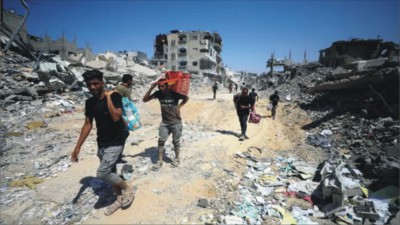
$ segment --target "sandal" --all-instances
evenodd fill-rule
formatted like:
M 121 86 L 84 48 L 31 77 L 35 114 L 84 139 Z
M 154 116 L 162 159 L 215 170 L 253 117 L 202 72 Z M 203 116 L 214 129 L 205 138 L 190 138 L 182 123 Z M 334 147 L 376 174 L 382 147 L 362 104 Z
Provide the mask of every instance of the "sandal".
M 111 215 L 120 208 L 121 208 L 122 204 L 122 196 L 118 196 L 116 201 L 112 204 L 106 208 L 104 213 L 106 216 L 110 216 Z
M 173 162 L 171 164 L 172 167 L 178 167 L 180 163 L 180 160 L 178 159 L 177 159 L 173 160 Z
M 155 164 L 152 168 L 153 171 L 158 171 L 162 166 L 162 162 L 159 162 Z
M 136 190 L 137 190 L 137 186 L 135 186 L 131 189 L 125 190 L 122 196 L 122 201 L 121 208 L 128 208 L 132 203 L 135 198 Z

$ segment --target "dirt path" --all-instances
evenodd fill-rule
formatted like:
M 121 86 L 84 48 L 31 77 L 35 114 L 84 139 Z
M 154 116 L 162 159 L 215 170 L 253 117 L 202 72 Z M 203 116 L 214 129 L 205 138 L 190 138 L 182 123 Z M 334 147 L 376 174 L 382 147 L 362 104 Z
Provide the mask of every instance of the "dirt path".
M 262 155 L 266 157 L 272 157 L 278 154 L 280 150 L 294 149 L 304 138 L 304 132 L 299 129 L 297 124 L 282 123 L 280 117 L 289 106 L 282 105 L 278 110 L 278 116 L 275 121 L 270 118 L 270 112 L 266 110 L 267 99 L 261 99 L 257 104 L 257 110 L 263 117 L 260 124 L 248 124 L 248 135 L 250 139 L 240 142 L 237 137 L 240 132 L 239 122 L 235 112 L 232 97 L 225 89 L 217 94 L 217 100 L 211 100 L 211 94 L 190 96 L 190 101 L 182 110 L 184 125 L 182 141 L 182 162 L 179 168 L 171 168 L 169 161 L 165 162 L 161 170 L 156 172 L 150 170 L 156 159 L 158 132 L 158 125 L 161 119 L 158 100 L 139 106 L 142 117 L 143 128 L 131 133 L 124 151 L 125 158 L 134 168 L 133 181 L 138 187 L 136 198 L 131 207 L 125 210 L 119 210 L 111 216 L 104 216 L 104 209 L 96 210 L 85 219 L 84 224 L 124 224 L 199 223 L 200 216 L 212 213 L 212 209 L 196 207 L 199 198 L 216 199 L 220 197 L 218 183 L 222 179 L 226 179 L 228 170 L 240 174 L 245 168 L 244 162 L 234 157 L 234 153 L 247 151 L 249 147 L 257 147 L 263 150 Z M 73 165 L 68 171 L 61 173 L 55 178 L 46 183 L 46 186 L 63 189 L 73 197 L 79 189 L 80 185 L 79 181 L 85 177 L 95 176 L 98 160 L 95 154 L 94 132 L 93 131 L 84 151 L 81 162 Z M 73 126 L 78 136 L 82 120 L 77 120 Z M 167 155 L 170 155 L 171 137 L 167 142 Z M 137 144 L 131 146 L 131 141 Z

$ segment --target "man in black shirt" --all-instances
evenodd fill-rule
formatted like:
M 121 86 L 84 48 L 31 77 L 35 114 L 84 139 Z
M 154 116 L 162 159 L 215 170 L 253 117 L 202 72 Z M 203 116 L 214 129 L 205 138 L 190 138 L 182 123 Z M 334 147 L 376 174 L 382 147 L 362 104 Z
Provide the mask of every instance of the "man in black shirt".
M 255 91 L 255 88 L 252 88 L 252 93 L 251 91 L 249 95 L 250 97 L 253 101 L 253 103 L 254 105 L 256 101 L 257 103 L 259 98 L 258 95 Z
M 180 148 L 180 139 L 182 132 L 182 123 L 181 119 L 180 110 L 182 106 L 186 104 L 189 99 L 189 97 L 173 92 L 168 89 L 168 82 L 164 79 L 158 80 L 158 86 L 159 90 L 151 94 L 152 90 L 156 87 L 157 83 L 151 85 L 150 89 L 147 92 L 143 98 L 144 103 L 156 98 L 159 100 L 161 108 L 162 118 L 159 128 L 158 151 L 158 162 L 153 166 L 153 170 L 157 171 L 162 167 L 164 150 L 164 145 L 169 136 L 172 132 L 172 142 L 174 146 L 175 158 L 171 165 L 175 167 L 179 166 L 180 160 L 179 156 Z M 179 100 L 184 100 L 179 104 Z
M 247 122 L 250 110 L 254 107 L 254 103 L 248 94 L 248 90 L 247 88 L 243 88 L 241 94 L 238 94 L 234 96 L 234 102 L 239 120 L 241 128 L 241 135 L 239 136 L 239 140 L 242 141 L 249 138 L 246 134 L 247 126 Z
M 272 112 L 272 118 L 275 120 L 276 111 L 279 99 L 278 92 L 277 90 L 276 90 L 273 95 L 270 96 L 269 100 L 271 101 L 272 107 L 271 114 Z
M 213 92 L 213 100 L 217 99 L 216 98 L 216 91 L 217 93 L 218 85 L 216 81 L 212 88 Z
M 105 214 L 110 215 L 116 211 L 119 207 L 128 207 L 134 199 L 135 191 L 131 186 L 116 174 L 116 164 L 119 156 L 123 150 L 126 138 L 130 134 L 125 128 L 122 117 L 122 96 L 116 91 L 104 91 L 103 73 L 97 70 L 86 71 L 83 75 L 86 85 L 89 90 L 94 96 L 85 101 L 85 121 L 75 148 L 71 155 L 71 161 L 78 162 L 78 157 L 82 145 L 88 136 L 93 126 L 93 119 L 95 119 L 97 128 L 97 138 L 98 150 L 97 154 L 100 160 L 100 164 L 97 173 L 97 177 L 111 183 L 114 190 L 117 196 L 117 200 L 105 210 Z

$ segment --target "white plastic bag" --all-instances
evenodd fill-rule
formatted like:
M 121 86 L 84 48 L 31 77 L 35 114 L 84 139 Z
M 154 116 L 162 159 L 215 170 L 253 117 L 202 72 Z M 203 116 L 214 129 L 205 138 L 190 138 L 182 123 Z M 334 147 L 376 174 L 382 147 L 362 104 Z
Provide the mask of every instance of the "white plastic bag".
M 271 111 L 273 106 L 272 107 L 272 103 L 269 103 L 267 106 L 267 110 L 270 111 Z

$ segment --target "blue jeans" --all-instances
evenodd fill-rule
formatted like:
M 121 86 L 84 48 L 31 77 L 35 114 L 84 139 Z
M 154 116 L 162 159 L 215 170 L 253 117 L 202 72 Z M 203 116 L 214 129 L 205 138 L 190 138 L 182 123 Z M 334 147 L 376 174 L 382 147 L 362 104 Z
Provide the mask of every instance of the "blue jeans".
M 247 122 L 249 114 L 250 113 L 240 114 L 238 113 L 239 120 L 241 128 L 241 135 L 246 135 L 247 126 Z

